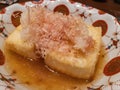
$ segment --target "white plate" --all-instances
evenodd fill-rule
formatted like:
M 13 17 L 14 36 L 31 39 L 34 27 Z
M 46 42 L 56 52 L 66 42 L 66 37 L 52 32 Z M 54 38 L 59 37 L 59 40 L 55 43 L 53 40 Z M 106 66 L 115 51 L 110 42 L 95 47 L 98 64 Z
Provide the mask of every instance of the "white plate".
M 120 90 L 120 25 L 116 18 L 115 17 L 100 10 L 90 7 L 87 6 L 83 4 L 74 2 L 70 0 L 41 0 L 38 2 L 29 2 L 14 4 L 1 10 L 0 15 L 0 48 L 2 52 L 3 50 L 3 46 L 5 38 L 8 36 L 11 31 L 15 29 L 15 27 L 19 25 L 19 19 L 20 15 L 19 13 L 23 12 L 26 8 L 27 6 L 40 5 L 44 6 L 49 9 L 53 11 L 61 11 L 66 14 L 77 14 L 83 17 L 83 18 L 87 23 L 92 24 L 96 26 L 102 26 L 102 39 L 105 46 L 105 51 L 108 57 L 107 62 L 103 70 L 103 77 L 101 78 L 96 82 L 92 85 L 88 87 L 86 87 L 86 90 Z M 4 64 L 2 65 L 0 65 L 0 90 L 26 90 L 25 88 L 20 85 L 16 84 L 17 80 L 17 78 L 14 82 L 14 78 L 11 76 L 7 76 L 4 74 L 9 74 L 5 71 Z M 10 85 L 11 87 L 10 83 L 14 84 L 13 85 L 11 88 Z M 2 57 L 1 53 L 0 55 L 1 55 L 0 57 Z M 18 23 L 15 23 L 16 22 Z

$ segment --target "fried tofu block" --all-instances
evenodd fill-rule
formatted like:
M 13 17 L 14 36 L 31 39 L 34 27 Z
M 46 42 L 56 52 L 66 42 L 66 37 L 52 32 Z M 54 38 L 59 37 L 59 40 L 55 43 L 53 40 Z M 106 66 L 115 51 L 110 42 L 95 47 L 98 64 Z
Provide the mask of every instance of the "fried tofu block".
M 97 27 L 89 26 L 89 32 L 92 37 L 95 41 L 95 45 L 93 49 L 86 55 L 84 55 L 81 53 L 78 54 L 77 57 L 74 55 L 72 55 L 68 53 L 64 54 L 57 52 L 54 51 L 48 54 L 45 59 L 45 63 L 51 68 L 62 73 L 69 75 L 76 78 L 88 79 L 93 76 L 95 70 L 95 66 L 98 60 L 99 53 L 101 45 L 101 28 Z
M 22 30 L 22 27 L 20 26 L 16 28 L 17 29 L 13 31 L 6 40 L 5 43 L 6 48 L 12 51 L 13 51 L 18 54 L 25 57 L 35 59 L 35 55 L 34 51 L 35 49 L 33 44 L 31 43 L 27 43 L 29 42 L 23 41 L 21 38 L 21 37 L 20 33 L 21 35 L 20 31 Z

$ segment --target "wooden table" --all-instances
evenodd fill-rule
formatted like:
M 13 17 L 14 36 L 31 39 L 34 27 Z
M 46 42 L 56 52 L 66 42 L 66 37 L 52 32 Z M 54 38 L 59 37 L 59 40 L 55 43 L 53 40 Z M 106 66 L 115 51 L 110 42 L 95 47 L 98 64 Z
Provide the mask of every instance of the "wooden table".
M 106 12 L 111 14 L 120 19 L 120 4 L 116 3 L 112 0 L 107 0 L 107 2 L 103 3 L 105 2 L 96 2 L 92 0 L 72 0 L 78 2 L 91 6 L 102 10 Z M 0 4 L 0 9 L 5 7 L 8 5 L 4 5 Z M 29 0 L 19 0 L 18 2 L 31 1 Z

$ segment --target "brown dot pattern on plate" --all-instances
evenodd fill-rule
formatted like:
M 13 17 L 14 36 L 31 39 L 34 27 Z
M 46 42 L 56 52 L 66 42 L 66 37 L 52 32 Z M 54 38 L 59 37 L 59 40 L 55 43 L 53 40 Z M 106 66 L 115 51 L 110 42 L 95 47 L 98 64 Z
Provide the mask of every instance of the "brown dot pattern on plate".
M 1 49 L 0 52 L 0 65 L 3 65 L 5 62 L 5 57 Z
M 54 12 L 60 12 L 66 15 L 69 15 L 69 10 L 67 6 L 63 4 L 61 4 L 59 5 L 54 8 Z
M 102 29 L 102 35 L 103 37 L 106 33 L 108 29 L 108 27 L 107 23 L 103 20 L 98 20 L 96 21 L 92 24 L 92 25 L 96 27 L 101 27 Z
M 11 20 L 13 25 L 16 27 L 20 25 L 20 19 L 22 12 L 23 11 L 14 11 L 11 16 Z
M 111 76 L 120 72 L 120 56 L 119 56 L 117 57 L 116 57 L 111 60 L 105 65 L 103 73 L 107 76 Z

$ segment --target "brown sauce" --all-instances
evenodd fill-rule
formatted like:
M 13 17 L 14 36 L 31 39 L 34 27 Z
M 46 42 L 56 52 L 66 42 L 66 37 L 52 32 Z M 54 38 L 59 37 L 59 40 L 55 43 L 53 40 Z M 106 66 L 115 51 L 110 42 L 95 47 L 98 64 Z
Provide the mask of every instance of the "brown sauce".
M 66 75 L 55 72 L 53 72 L 47 69 L 45 64 L 44 64 L 43 60 L 37 61 L 31 61 L 20 56 L 6 49 L 5 50 L 6 62 L 6 66 L 7 70 L 15 76 L 20 82 L 20 83 L 24 84 L 30 88 L 29 90 L 86 90 L 85 87 L 86 87 L 97 81 L 103 74 L 103 68 L 105 63 L 105 59 L 106 59 L 103 53 L 103 48 L 100 55 L 99 60 L 96 66 L 96 70 L 93 78 L 92 81 L 86 80 L 76 79 Z

